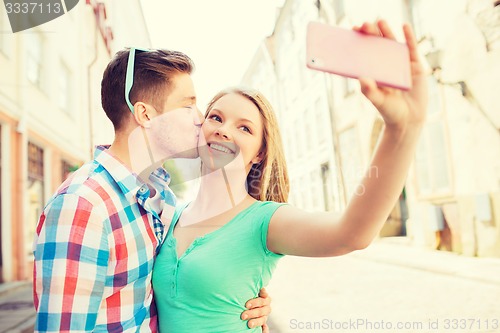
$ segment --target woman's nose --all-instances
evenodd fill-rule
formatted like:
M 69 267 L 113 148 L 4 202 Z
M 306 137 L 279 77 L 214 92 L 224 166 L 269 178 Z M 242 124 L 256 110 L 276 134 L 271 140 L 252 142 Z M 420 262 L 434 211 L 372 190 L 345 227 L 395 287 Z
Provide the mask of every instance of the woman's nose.
M 224 127 L 225 126 L 219 126 L 221 127 L 217 128 L 215 132 L 216 136 L 222 137 L 223 138 L 227 140 L 231 139 L 230 138 L 230 136 Z

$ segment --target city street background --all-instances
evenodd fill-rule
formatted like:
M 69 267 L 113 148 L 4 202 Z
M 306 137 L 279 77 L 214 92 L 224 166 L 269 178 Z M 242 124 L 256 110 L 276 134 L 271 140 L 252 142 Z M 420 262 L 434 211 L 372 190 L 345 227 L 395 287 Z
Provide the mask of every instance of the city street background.
M 116 52 L 130 46 L 177 49 L 191 56 L 197 66 L 193 76 L 201 112 L 212 95 L 226 86 L 240 84 L 259 89 L 272 102 L 280 125 L 291 184 L 290 203 L 309 211 L 343 210 L 364 173 L 384 126 L 374 107 L 365 99 L 355 80 L 311 70 L 306 67 L 306 26 L 311 21 L 319 21 L 348 29 L 362 22 L 385 18 L 402 42 L 401 23 L 412 25 L 429 82 L 429 115 L 405 186 L 378 238 L 368 249 L 337 258 L 317 259 L 286 257 L 281 261 L 269 287 L 274 304 L 270 320 L 271 332 L 500 332 L 500 114 L 497 102 L 500 83 L 500 0 L 148 0 L 80 0 L 75 8 L 54 20 L 13 34 L 4 5 L 0 10 L 0 332 L 32 332 L 34 317 L 32 298 L 33 241 L 38 218 L 48 199 L 73 170 L 92 158 L 96 144 L 111 144 L 114 131 L 101 106 L 100 83 L 104 69 Z M 199 170 L 199 166 L 188 168 L 176 160 L 167 166 L 175 183 L 188 186 L 187 169 Z M 172 187 L 180 201 L 189 199 L 195 193 L 187 186 Z

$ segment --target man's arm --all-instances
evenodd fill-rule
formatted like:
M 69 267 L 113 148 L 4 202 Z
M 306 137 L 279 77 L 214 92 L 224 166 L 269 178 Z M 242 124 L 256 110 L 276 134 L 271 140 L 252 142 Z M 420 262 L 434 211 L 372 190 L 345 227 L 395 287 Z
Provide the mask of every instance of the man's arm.
M 49 204 L 40 218 L 36 231 L 34 267 L 34 303 L 36 311 L 35 332 L 92 332 L 96 324 L 97 314 L 102 301 L 109 255 L 106 232 L 104 232 L 103 221 L 94 208 L 88 201 L 78 196 L 68 194 L 59 196 Z
M 247 326 L 250 328 L 262 326 L 263 330 L 262 333 L 269 333 L 269 329 L 267 325 L 267 321 L 268 317 L 271 312 L 271 298 L 267 292 L 266 288 L 262 288 L 259 293 L 259 297 L 249 300 L 244 306 L 249 310 L 246 310 L 242 313 L 241 318 L 243 320 L 248 320 Z

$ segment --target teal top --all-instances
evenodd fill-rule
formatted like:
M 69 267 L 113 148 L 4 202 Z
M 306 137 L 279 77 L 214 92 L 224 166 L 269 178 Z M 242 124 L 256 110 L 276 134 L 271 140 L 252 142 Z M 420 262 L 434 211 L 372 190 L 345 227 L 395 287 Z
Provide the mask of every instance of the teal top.
M 164 333 L 243 332 L 261 332 L 261 328 L 249 329 L 246 321 L 240 320 L 240 315 L 245 309 L 245 304 L 248 300 L 257 296 L 261 288 L 267 285 L 281 255 L 271 252 L 266 245 L 269 222 L 274 212 L 283 204 L 257 201 L 245 209 L 220 228 L 194 240 L 182 256 L 178 259 L 176 248 L 176 240 L 173 234 L 174 227 L 178 220 L 183 208 L 177 209 L 163 245 L 154 265 L 153 274 L 153 287 L 158 313 L 160 332 Z

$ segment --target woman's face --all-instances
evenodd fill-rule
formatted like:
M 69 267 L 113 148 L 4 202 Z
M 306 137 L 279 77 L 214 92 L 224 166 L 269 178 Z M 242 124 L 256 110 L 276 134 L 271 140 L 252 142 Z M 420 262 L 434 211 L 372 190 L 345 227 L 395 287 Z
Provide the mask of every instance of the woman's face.
M 251 165 L 261 161 L 261 154 L 259 154 L 262 145 L 263 133 L 263 124 L 261 115 L 257 107 L 248 98 L 236 93 L 231 93 L 223 96 L 214 103 L 206 118 L 202 126 L 202 133 L 205 135 L 200 135 L 199 146 L 199 151 L 200 157 L 205 166 L 214 170 L 225 166 L 234 161 L 240 166 L 243 165 L 247 174 L 250 169 Z

